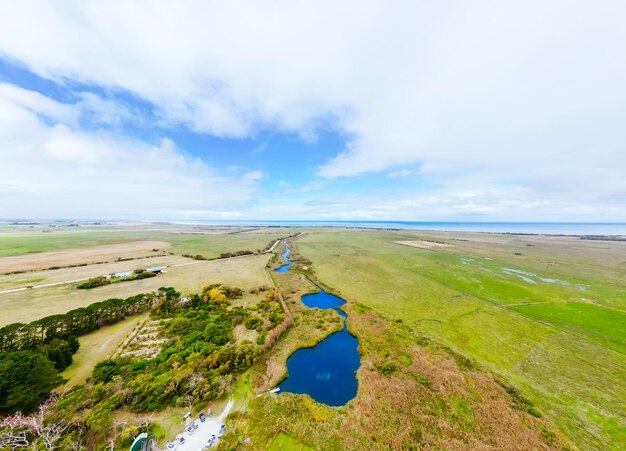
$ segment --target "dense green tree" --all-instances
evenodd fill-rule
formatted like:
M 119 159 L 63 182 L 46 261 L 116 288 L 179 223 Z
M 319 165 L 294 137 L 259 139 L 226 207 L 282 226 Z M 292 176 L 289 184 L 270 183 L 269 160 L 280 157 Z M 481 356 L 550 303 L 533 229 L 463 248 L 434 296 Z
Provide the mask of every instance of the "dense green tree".
M 102 382 L 109 382 L 114 376 L 119 375 L 124 364 L 124 361 L 120 359 L 108 359 L 99 362 L 95 367 L 92 374 L 92 379 L 95 383 Z
M 8 413 L 17 411 L 28 412 L 37 407 L 53 388 L 59 385 L 63 380 L 58 374 L 51 361 L 46 358 L 41 352 L 25 350 L 12 352 L 0 352 L 0 411 Z
M 72 356 L 75 351 L 74 346 L 67 341 L 59 339 L 54 339 L 43 347 L 43 349 L 46 353 L 47 358 L 52 362 L 57 370 L 61 371 L 68 367 L 72 362 L 73 358 Z M 76 342 L 78 341 L 73 337 Z

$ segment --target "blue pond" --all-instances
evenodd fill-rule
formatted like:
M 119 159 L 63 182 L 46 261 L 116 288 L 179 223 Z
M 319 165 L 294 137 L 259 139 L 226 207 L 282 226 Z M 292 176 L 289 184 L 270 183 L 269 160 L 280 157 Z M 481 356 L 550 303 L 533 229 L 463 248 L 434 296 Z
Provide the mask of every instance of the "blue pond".
M 358 385 L 356 373 L 360 365 L 360 356 L 358 352 L 358 339 L 349 333 L 344 320 L 344 326 L 342 330 L 333 334 L 312 348 L 297 350 L 287 361 L 288 377 L 279 384 L 280 392 L 289 392 L 299 394 L 307 394 L 318 402 L 333 406 L 341 406 L 345 404 L 356 396 Z M 303 296 L 302 301 L 307 307 L 324 309 L 333 308 L 344 318 L 348 318 L 346 314 L 337 308 L 345 303 L 344 299 L 322 291 L 318 293 Z

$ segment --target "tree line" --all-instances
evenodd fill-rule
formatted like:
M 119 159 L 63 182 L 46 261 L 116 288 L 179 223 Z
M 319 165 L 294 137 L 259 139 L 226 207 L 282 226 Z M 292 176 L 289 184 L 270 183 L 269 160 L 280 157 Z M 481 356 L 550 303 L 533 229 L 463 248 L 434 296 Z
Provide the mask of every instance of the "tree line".
M 122 320 L 129 316 L 145 312 L 156 302 L 158 295 L 154 293 L 136 295 L 125 299 L 114 298 L 91 304 L 87 307 L 75 309 L 63 314 L 52 315 L 27 323 L 14 323 L 0 328 L 0 351 L 15 351 L 36 348 L 57 338 L 75 337 L 93 331 L 106 324 L 112 324 Z

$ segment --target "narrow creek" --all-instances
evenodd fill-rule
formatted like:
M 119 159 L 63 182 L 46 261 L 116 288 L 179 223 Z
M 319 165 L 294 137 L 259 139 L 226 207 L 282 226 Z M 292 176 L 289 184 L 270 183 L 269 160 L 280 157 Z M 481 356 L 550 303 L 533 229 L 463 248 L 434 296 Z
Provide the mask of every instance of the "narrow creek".
M 358 339 L 349 333 L 346 324 L 347 315 L 337 307 L 347 303 L 342 299 L 324 291 L 316 285 L 320 292 L 303 296 L 301 300 L 308 308 L 333 309 L 339 313 L 344 319 L 343 329 L 332 334 L 312 348 L 300 349 L 289 357 L 286 364 L 288 375 L 278 386 L 281 392 L 287 392 L 299 394 L 307 394 L 316 401 L 332 406 L 342 406 L 355 397 L 358 389 L 358 382 L 356 378 L 356 372 L 360 366 L 360 356 L 358 352 Z M 284 265 L 276 269 L 275 272 L 289 272 L 293 263 L 289 259 L 290 249 L 286 245 L 286 250 L 283 254 Z

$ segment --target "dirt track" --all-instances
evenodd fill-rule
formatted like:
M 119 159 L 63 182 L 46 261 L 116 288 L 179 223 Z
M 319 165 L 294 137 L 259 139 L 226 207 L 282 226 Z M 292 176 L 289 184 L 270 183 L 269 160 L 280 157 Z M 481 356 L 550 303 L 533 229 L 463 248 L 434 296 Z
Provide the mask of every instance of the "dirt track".
M 133 258 L 144 257 L 158 254 L 152 250 L 157 249 L 162 250 L 169 247 L 170 243 L 159 241 L 138 241 L 127 243 L 54 251 L 17 256 L 0 258 L 0 273 L 45 269 L 57 266 L 66 266 L 87 263 L 91 263 L 107 261 L 113 261 L 119 258 Z

